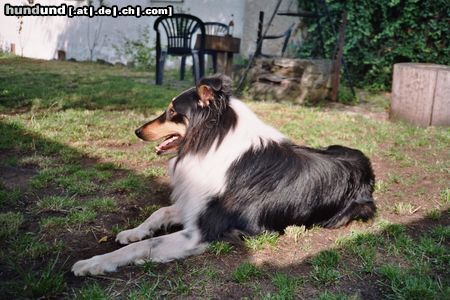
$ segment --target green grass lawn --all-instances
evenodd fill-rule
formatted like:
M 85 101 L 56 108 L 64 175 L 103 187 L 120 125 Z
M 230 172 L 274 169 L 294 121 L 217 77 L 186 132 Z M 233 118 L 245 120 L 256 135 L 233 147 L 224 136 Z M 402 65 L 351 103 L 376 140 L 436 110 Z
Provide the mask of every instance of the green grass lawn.
M 361 149 L 372 159 L 377 180 L 375 196 L 379 210 L 376 219 L 367 223 L 355 222 L 345 228 L 330 230 L 292 226 L 282 236 L 266 233 L 234 245 L 223 242 L 213 243 L 206 254 L 181 261 L 164 264 L 151 263 L 121 268 L 119 272 L 96 278 L 76 278 L 69 271 L 76 260 L 118 249 L 113 237 L 120 231 L 137 225 L 162 205 L 167 205 L 170 192 L 164 158 L 155 155 L 153 143 L 139 142 L 133 130 L 163 110 L 175 95 L 191 85 L 191 81 L 179 82 L 175 72 L 169 72 L 163 86 L 153 86 L 154 73 L 134 71 L 123 67 L 86 63 L 43 61 L 8 56 L 0 58 L 0 240 L 0 297 L 26 298 L 125 299 L 180 298 L 315 299 L 450 299 L 450 217 L 450 176 L 449 168 L 450 130 L 443 128 L 420 128 L 379 118 L 387 104 L 386 96 L 362 91 L 365 100 L 359 107 L 364 109 L 355 113 L 355 107 L 307 107 L 278 103 L 245 101 L 259 116 L 298 143 L 314 146 L 341 144 Z

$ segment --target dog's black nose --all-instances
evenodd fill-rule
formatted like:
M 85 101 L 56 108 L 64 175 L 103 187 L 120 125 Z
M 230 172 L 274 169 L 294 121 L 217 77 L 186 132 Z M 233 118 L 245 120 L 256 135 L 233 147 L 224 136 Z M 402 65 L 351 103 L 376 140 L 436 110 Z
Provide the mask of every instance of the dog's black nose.
M 135 134 L 139 137 L 142 130 L 141 126 L 140 128 L 139 128 L 135 130 Z

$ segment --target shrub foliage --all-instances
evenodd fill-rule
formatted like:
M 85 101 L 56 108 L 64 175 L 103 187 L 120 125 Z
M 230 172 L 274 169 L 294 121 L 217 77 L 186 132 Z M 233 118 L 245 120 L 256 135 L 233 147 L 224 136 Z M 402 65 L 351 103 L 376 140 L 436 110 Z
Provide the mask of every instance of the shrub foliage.
M 352 78 L 357 86 L 364 86 L 379 89 L 389 88 L 391 83 L 393 64 L 401 62 L 423 62 L 450 65 L 450 47 L 449 43 L 450 29 L 450 7 L 447 0 L 382 0 L 378 1 L 366 0 L 326 0 L 331 15 L 337 31 L 343 10 L 347 12 L 348 18 L 345 37 L 344 56 Z M 317 34 L 317 22 L 313 19 L 304 19 L 308 29 L 308 35 L 303 46 L 298 52 L 298 57 L 319 57 L 320 41 Z M 327 18 L 324 13 L 320 20 L 323 30 L 325 55 L 331 58 L 336 42 L 336 37 Z M 322 13 L 324 11 L 320 4 L 323 1 L 298 0 L 299 8 L 305 10 L 312 10 L 316 3 Z

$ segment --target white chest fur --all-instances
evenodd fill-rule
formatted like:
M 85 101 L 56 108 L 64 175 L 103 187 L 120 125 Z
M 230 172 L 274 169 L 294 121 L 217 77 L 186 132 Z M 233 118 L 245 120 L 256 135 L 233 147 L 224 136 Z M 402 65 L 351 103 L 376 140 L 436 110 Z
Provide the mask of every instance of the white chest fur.
M 227 134 L 219 147 L 214 144 L 206 154 L 200 155 L 187 155 L 179 162 L 174 170 L 175 159 L 170 160 L 169 167 L 173 190 L 171 198 L 175 205 L 179 207 L 182 212 L 185 227 L 190 225 L 194 225 L 198 216 L 206 207 L 212 196 L 221 195 L 224 191 L 226 187 L 226 178 L 227 172 L 233 162 L 249 149 L 253 147 L 255 149 L 262 147 L 269 141 L 280 142 L 286 138 L 277 130 L 263 123 L 247 106 L 237 99 L 232 99 L 229 104 L 237 114 L 237 126 Z

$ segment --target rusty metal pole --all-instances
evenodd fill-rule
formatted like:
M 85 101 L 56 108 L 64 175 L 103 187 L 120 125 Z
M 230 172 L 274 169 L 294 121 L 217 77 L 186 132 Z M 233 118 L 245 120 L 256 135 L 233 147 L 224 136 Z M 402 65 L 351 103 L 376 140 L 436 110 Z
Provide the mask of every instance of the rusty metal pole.
M 337 51 L 335 59 L 333 68 L 332 89 L 332 93 L 331 100 L 334 102 L 338 101 L 337 100 L 338 93 L 340 81 L 340 67 L 343 55 L 343 50 L 345 35 L 345 29 L 347 22 L 347 13 L 344 11 L 342 14 L 342 22 L 339 28 L 338 45 Z

